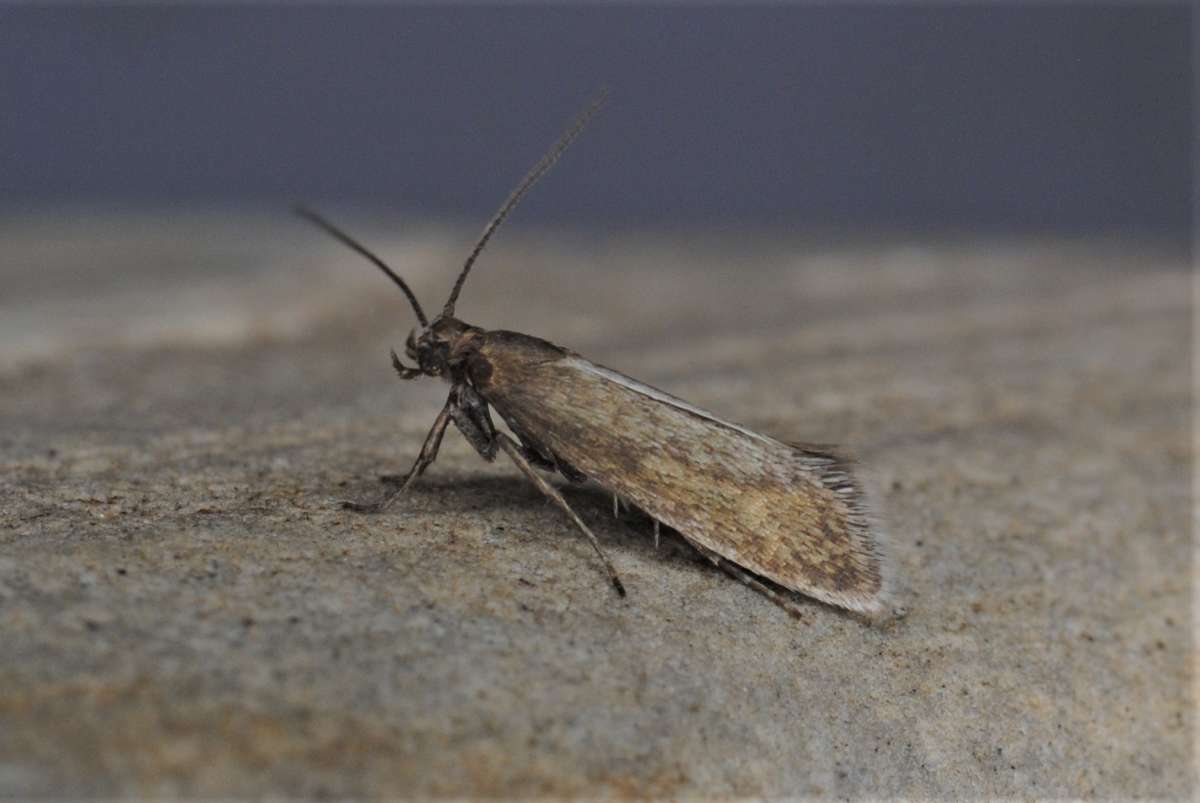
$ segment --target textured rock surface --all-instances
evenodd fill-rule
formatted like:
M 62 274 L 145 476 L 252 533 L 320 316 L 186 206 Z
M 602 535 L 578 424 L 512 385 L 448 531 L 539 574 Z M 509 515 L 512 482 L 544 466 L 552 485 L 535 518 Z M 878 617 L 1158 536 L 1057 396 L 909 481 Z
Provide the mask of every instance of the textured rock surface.
M 377 493 L 376 473 L 407 468 L 446 391 L 436 381 L 398 383 L 386 360 L 412 323 L 401 297 L 363 262 L 287 219 L 183 215 L 164 220 L 128 216 L 81 223 L 9 218 L 0 231 L 0 796 L 528 794 L 942 796 L 1191 796 L 1192 741 L 1190 286 L 1185 257 L 1116 243 L 974 242 L 910 245 L 721 239 L 554 239 L 506 231 L 468 285 L 458 310 L 470 322 L 538 333 L 733 419 L 782 437 L 846 443 L 859 453 L 888 524 L 902 620 L 875 627 L 814 603 L 800 621 L 706 565 L 672 537 L 657 552 L 644 519 L 613 520 L 608 499 L 587 490 L 568 491 L 627 581 L 628 600 L 612 595 L 587 545 L 509 464 L 483 464 L 456 433 L 448 436 L 440 461 L 393 513 L 367 518 L 338 510 L 337 500 Z M 406 239 L 363 221 L 353 226 L 408 275 L 431 308 L 437 308 L 471 235 L 428 228 Z

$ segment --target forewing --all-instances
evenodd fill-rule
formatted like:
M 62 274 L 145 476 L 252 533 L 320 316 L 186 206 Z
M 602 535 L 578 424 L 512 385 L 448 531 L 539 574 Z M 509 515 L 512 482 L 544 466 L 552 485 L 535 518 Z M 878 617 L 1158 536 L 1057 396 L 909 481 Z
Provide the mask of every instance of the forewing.
M 665 393 L 561 350 L 531 354 L 515 348 L 483 349 L 492 371 L 479 388 L 506 421 L 530 434 L 581 471 L 702 546 L 786 588 L 851 610 L 878 611 L 883 587 L 882 557 L 865 511 L 860 490 L 844 460 L 822 451 L 786 444 L 715 417 Z

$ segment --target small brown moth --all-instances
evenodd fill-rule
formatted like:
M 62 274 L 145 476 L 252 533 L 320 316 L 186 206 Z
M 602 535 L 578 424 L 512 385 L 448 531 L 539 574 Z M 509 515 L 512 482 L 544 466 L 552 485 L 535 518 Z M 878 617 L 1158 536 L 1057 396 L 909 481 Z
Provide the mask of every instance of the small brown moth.
M 728 421 L 542 339 L 511 331 L 488 331 L 455 318 L 455 306 L 467 276 L 490 237 L 535 182 L 556 162 L 606 100 L 602 92 L 523 179 L 485 228 L 456 281 L 441 314 L 430 322 L 406 282 L 374 254 L 316 213 L 302 208 L 297 212 L 375 264 L 405 293 L 420 324 L 408 337 L 405 351 L 416 367 L 406 366 L 393 351 L 392 364 L 401 378 L 443 377 L 452 388 L 410 471 L 379 501 L 344 504 L 349 509 L 374 513 L 389 507 L 435 460 L 446 428 L 452 422 L 487 462 L 503 450 L 531 482 L 560 507 L 591 542 L 618 594 L 625 596 L 624 585 L 591 530 L 537 469 L 560 473 L 573 484 L 592 479 L 614 495 L 633 502 L 655 521 L 668 525 L 718 567 L 795 613 L 795 592 L 854 611 L 876 613 L 882 609 L 885 579 L 880 545 L 847 460 L 822 446 L 784 443 Z M 495 428 L 489 410 L 496 410 L 516 439 Z

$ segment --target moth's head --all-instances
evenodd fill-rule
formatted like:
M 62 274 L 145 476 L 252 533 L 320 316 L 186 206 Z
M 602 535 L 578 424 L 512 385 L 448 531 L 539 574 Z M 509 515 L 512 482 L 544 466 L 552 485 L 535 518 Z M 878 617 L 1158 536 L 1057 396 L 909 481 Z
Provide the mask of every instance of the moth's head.
M 407 337 L 405 350 L 408 357 L 416 362 L 421 373 L 430 376 L 442 376 L 450 369 L 461 364 L 470 341 L 479 330 L 453 317 L 440 316 L 427 326 L 414 328 Z

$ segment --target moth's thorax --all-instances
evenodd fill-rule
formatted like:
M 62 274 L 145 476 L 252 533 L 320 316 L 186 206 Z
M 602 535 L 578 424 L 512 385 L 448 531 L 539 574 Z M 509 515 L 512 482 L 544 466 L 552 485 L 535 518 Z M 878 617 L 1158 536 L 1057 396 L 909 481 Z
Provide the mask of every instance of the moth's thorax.
M 467 375 L 474 386 L 486 396 L 492 386 L 521 385 L 530 367 L 564 358 L 572 352 L 543 339 L 517 332 L 502 330 L 479 330 L 476 338 L 471 342 L 466 361 Z

